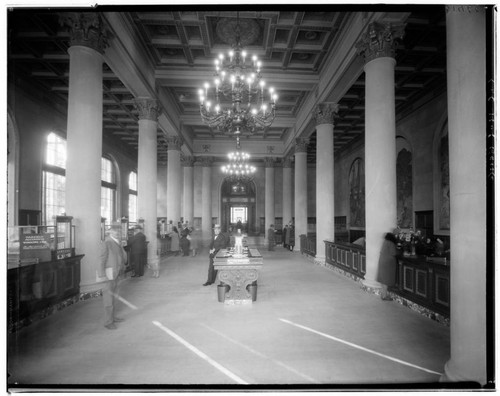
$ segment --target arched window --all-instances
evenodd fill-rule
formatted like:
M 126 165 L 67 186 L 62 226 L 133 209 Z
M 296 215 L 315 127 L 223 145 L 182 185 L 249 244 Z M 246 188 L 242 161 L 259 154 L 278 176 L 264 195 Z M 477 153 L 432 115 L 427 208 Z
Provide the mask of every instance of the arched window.
M 137 188 L 138 190 L 137 183 L 137 172 L 132 171 L 129 176 L 129 193 L 128 210 L 129 222 L 137 222 Z
M 110 159 L 103 157 L 101 161 L 101 217 L 104 217 L 109 224 L 116 219 L 116 192 L 117 188 L 116 181 L 116 172 L 114 164 Z
M 53 225 L 55 221 L 55 216 L 60 215 L 65 212 L 65 177 L 66 155 L 66 140 L 52 132 L 48 134 L 45 156 L 45 160 L 43 165 L 42 206 L 42 223 L 46 225 Z

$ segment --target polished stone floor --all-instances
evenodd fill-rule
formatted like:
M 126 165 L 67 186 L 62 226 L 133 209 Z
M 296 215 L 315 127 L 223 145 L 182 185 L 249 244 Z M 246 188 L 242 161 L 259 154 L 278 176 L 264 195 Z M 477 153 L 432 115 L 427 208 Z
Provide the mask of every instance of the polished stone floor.
M 24 328 L 8 337 L 7 354 L 8 386 L 47 389 L 57 388 L 74 389 L 164 390 L 183 389 L 191 390 L 320 389 L 393 389 L 440 388 L 439 379 L 449 355 L 449 328 L 394 302 L 382 301 L 379 297 L 361 290 L 358 283 L 322 266 L 318 266 L 297 252 L 290 252 L 279 246 L 272 253 L 261 247 L 264 258 L 264 265 L 258 279 L 257 301 L 249 305 L 228 305 L 218 302 L 216 285 L 204 287 L 208 265 L 207 250 L 194 257 L 169 257 L 162 260 L 160 277 L 127 278 L 120 283 L 117 311 L 124 320 L 115 331 L 104 328 L 102 298 L 82 301 Z

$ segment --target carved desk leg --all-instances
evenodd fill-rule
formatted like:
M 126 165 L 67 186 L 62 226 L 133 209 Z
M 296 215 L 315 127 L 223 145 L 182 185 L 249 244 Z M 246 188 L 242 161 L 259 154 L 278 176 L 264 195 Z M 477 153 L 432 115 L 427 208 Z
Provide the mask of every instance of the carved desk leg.
M 226 296 L 226 301 L 229 300 L 239 301 L 244 300 L 251 300 L 251 294 L 247 291 L 246 287 L 253 282 L 257 280 L 258 276 L 258 273 L 256 269 L 225 269 L 223 270 L 219 270 L 219 280 L 229 285 L 230 289 Z

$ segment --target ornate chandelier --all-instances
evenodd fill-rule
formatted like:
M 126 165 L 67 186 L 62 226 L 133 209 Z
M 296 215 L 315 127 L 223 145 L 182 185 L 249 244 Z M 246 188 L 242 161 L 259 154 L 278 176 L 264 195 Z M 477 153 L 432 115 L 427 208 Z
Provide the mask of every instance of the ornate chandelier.
M 248 181 L 253 179 L 253 175 L 257 169 L 255 167 L 248 164 L 248 160 L 250 159 L 250 155 L 246 152 L 242 152 L 240 146 L 239 137 L 237 137 L 237 151 L 228 153 L 229 163 L 221 167 L 222 172 L 226 175 L 225 178 L 226 180 L 235 181 Z
M 202 119 L 209 127 L 223 133 L 232 133 L 238 136 L 242 134 L 253 134 L 259 129 L 263 130 L 271 125 L 275 117 L 276 102 L 278 97 L 273 88 L 265 89 L 266 84 L 260 73 L 262 64 L 255 55 L 251 57 L 242 49 L 240 37 L 239 13 L 235 30 L 235 43 L 232 50 L 225 56 L 221 53 L 215 61 L 215 70 L 213 82 L 204 84 L 204 88 L 199 90 L 200 102 L 200 111 Z

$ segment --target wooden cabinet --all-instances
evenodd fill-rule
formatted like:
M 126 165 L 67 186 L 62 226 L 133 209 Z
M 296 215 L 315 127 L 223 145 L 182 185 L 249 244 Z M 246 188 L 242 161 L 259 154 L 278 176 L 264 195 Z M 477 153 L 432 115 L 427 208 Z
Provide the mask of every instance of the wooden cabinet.
M 13 330 L 24 320 L 48 307 L 53 306 L 69 298 L 79 294 L 80 274 L 80 263 L 83 255 L 77 255 L 77 256 L 51 261 L 19 266 L 8 270 L 7 281 L 7 307 L 8 325 L 9 331 Z

